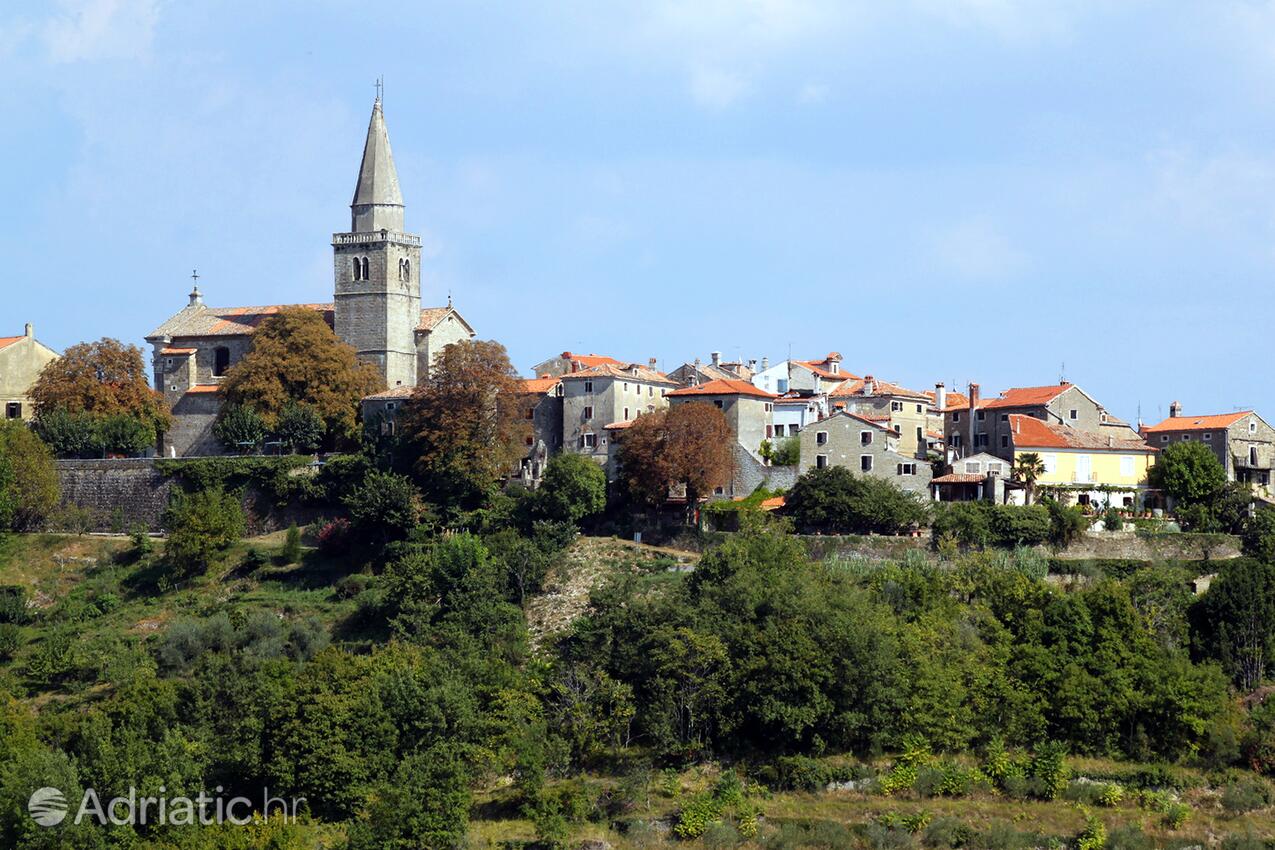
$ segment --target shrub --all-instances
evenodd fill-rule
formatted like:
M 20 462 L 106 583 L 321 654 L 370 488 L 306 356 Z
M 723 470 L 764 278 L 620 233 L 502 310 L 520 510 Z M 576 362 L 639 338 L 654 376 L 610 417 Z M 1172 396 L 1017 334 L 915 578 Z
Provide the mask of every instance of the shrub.
M 810 469 L 799 478 L 787 495 L 784 512 L 792 517 L 798 528 L 838 533 L 866 533 L 897 534 L 928 522 L 928 509 L 914 494 L 905 492 L 890 482 L 870 476 L 856 476 L 842 466 Z
M 26 589 L 21 586 L 0 586 L 0 623 L 24 624 L 29 621 L 29 614 Z
M 284 543 L 280 552 L 280 563 L 285 564 L 294 564 L 300 561 L 302 552 L 300 531 L 296 525 L 292 523 L 287 530 Z
M 7 661 L 11 659 L 20 647 L 22 643 L 22 628 L 17 624 L 10 622 L 0 622 L 0 659 Z
M 310 405 L 288 402 L 283 408 L 278 417 L 275 434 L 281 443 L 293 453 L 307 454 L 318 450 L 322 444 L 327 432 L 327 427 L 321 415 Z
M 1107 830 L 1102 821 L 1090 814 L 1085 813 L 1086 821 L 1084 829 L 1076 836 L 1074 843 L 1077 850 L 1101 850 L 1107 842 Z
M 968 846 L 975 837 L 972 828 L 956 817 L 946 816 L 937 818 L 926 827 L 921 840 L 924 846 L 930 848 L 950 848 L 954 850 Z
M 606 509 L 606 473 L 599 464 L 584 456 L 571 453 L 562 453 L 554 456 L 546 466 L 541 486 L 534 494 L 535 512 L 543 518 L 574 525 Z
M 1104 528 L 1108 531 L 1121 531 L 1124 526 L 1124 520 L 1117 510 L 1113 508 L 1108 508 L 1103 515 L 1103 522 Z
M 1189 805 L 1181 802 L 1172 802 L 1162 814 L 1162 822 L 1165 828 L 1176 831 L 1183 827 L 1191 814 L 1191 809 Z
M 1144 833 L 1140 825 L 1133 823 L 1128 823 L 1117 827 L 1109 832 L 1106 845 L 1106 850 L 1154 850 L 1155 844 L 1152 838 Z
M 1046 498 L 1043 503 L 1049 514 L 1050 520 L 1050 530 L 1049 539 L 1055 546 L 1064 547 L 1075 541 L 1088 527 L 1089 521 L 1081 507 L 1077 505 L 1065 506 L 1053 498 Z
M 349 546 L 349 540 L 351 527 L 349 521 L 343 518 L 339 518 L 321 524 L 316 535 L 319 550 L 327 554 L 337 554 L 346 551 Z
M 216 554 L 228 547 L 243 536 L 246 524 L 239 499 L 236 495 L 219 490 L 206 490 L 191 494 L 176 491 L 164 515 L 164 526 L 169 529 L 169 537 L 165 549 L 165 556 L 174 567 L 188 575 L 205 571 Z
M 213 427 L 213 435 L 227 450 L 237 453 L 250 453 L 257 449 L 265 438 L 267 431 L 266 426 L 260 415 L 251 406 L 238 404 L 228 404 L 223 407 Z
M 1266 807 L 1272 802 L 1270 786 L 1258 778 L 1244 778 L 1226 785 L 1222 792 L 1220 800 L 1221 804 L 1228 814 L 1234 815 L 1242 814 Z

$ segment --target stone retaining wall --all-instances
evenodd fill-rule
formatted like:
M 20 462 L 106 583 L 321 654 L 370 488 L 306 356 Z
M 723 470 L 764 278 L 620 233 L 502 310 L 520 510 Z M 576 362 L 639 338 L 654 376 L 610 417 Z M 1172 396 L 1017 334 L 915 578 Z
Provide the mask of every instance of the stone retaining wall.
M 61 492 L 61 505 L 85 509 L 92 515 L 92 531 L 125 531 L 140 525 L 152 531 L 160 530 L 160 518 L 168 503 L 173 481 L 159 472 L 153 459 L 109 459 L 105 460 L 60 460 L 56 462 Z

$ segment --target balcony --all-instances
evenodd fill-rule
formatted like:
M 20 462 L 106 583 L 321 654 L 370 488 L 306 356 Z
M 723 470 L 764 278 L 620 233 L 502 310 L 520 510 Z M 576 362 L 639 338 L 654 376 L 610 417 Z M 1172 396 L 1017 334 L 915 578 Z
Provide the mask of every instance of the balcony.
M 333 233 L 332 246 L 338 246 L 368 244 L 384 242 L 419 247 L 421 243 L 420 236 L 412 234 L 383 230 L 373 232 L 361 233 Z

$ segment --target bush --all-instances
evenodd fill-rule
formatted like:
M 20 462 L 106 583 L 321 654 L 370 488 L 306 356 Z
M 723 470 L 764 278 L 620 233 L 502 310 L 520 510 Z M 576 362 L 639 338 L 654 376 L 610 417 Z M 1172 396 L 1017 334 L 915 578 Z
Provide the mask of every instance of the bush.
M 178 570 L 189 576 L 206 571 L 214 556 L 241 538 L 245 531 L 246 521 L 237 495 L 219 490 L 206 490 L 192 494 L 176 491 L 163 517 L 164 526 L 169 529 L 169 537 L 165 549 L 165 557 Z
M 534 495 L 535 512 L 542 518 L 576 525 L 586 518 L 597 514 L 605 509 L 607 484 L 605 472 L 599 464 L 584 456 L 571 453 L 562 453 L 554 456 L 546 466 L 541 485 Z
M 250 453 L 258 449 L 266 437 L 267 431 L 266 426 L 260 415 L 250 405 L 228 404 L 223 407 L 213 427 L 213 435 L 227 450 L 236 453 Z
M 312 406 L 288 402 L 279 414 L 274 436 L 293 453 L 307 454 L 318 450 L 322 444 L 327 432 L 327 427 L 322 417 Z
M 1271 787 L 1262 780 L 1255 778 L 1244 778 L 1226 785 L 1222 791 L 1220 802 L 1225 811 L 1231 815 L 1238 815 L 1264 808 L 1272 803 Z
M 5 623 L 21 625 L 29 621 L 29 613 L 26 588 L 14 584 L 13 586 L 0 586 L 0 623 Z
M 0 622 L 0 660 L 10 660 L 22 644 L 22 630 L 19 625 L 9 622 Z
M 300 531 L 296 525 L 292 523 L 286 531 L 285 541 L 280 552 L 280 562 L 285 565 L 298 563 L 301 558 L 302 552 Z
M 0 532 L 11 530 L 23 531 L 39 528 L 56 507 L 59 497 L 59 485 L 51 451 L 33 432 L 20 422 L 0 422 Z
M 1055 546 L 1064 547 L 1075 541 L 1089 526 L 1089 521 L 1081 507 L 1077 505 L 1065 506 L 1056 500 L 1051 498 L 1042 500 L 1050 518 L 1050 528 L 1049 539 Z
M 956 850 L 970 845 L 974 837 L 973 829 L 958 818 L 949 816 L 936 818 L 925 828 L 921 841 L 924 846 L 930 848 L 949 848 Z
M 870 476 L 857 476 L 843 467 L 813 468 L 800 477 L 786 496 L 785 513 L 792 517 L 799 529 L 835 533 L 860 533 L 898 534 L 928 522 L 928 510 L 917 496 L 902 490 L 890 482 Z
M 961 502 L 957 503 L 942 503 L 936 507 L 932 528 L 934 539 L 952 538 L 965 547 L 978 548 L 989 546 L 1012 548 L 1037 545 L 1049 539 L 1051 525 L 1048 511 L 1040 505 L 1024 506 L 994 504 L 987 502 Z

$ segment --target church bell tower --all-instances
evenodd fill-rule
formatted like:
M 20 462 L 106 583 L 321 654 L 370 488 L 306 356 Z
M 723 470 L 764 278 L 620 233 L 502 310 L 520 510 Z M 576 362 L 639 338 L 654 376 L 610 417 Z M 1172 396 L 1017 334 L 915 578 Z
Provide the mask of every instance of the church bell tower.
M 420 295 L 420 236 L 404 232 L 404 206 L 387 132 L 379 93 L 373 107 L 351 210 L 351 231 L 333 234 L 335 286 L 334 323 L 337 336 L 356 349 L 359 359 L 379 366 L 388 387 L 416 385 L 417 379 L 416 329 L 421 320 Z

